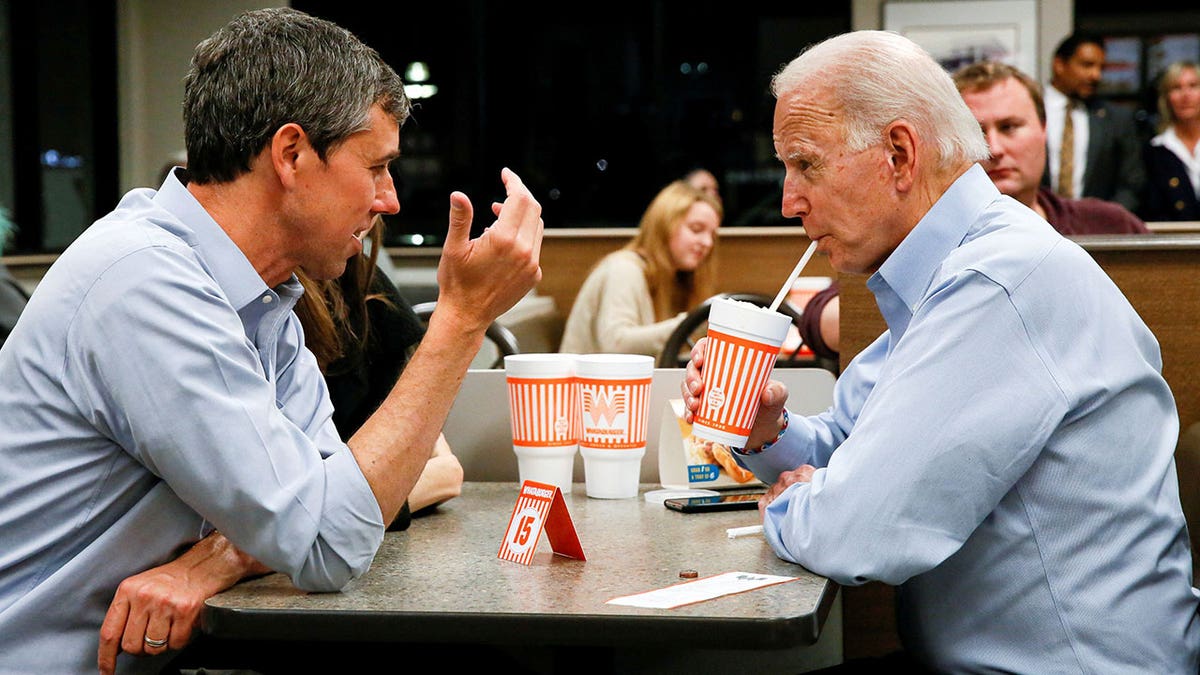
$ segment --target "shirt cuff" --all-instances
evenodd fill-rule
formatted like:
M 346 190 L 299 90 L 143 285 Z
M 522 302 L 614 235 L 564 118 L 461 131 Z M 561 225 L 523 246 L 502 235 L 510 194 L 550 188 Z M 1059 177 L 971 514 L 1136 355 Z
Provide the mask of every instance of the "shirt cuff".
M 759 448 L 755 449 L 737 448 L 731 448 L 736 452 L 743 455 L 749 455 L 758 454 L 768 449 L 781 441 L 789 425 L 789 414 L 786 408 L 783 409 L 783 421 L 780 429 L 775 439 L 769 442 L 764 444 Z

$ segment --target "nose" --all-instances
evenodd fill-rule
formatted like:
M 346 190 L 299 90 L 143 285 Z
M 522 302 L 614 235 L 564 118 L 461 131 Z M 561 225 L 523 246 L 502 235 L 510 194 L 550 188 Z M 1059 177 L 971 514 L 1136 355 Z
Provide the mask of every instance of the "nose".
M 992 160 L 998 159 L 1004 155 L 1002 139 L 1001 136 L 997 130 L 992 129 L 985 132 L 985 139 L 988 145 Z
M 399 212 L 400 206 L 393 179 L 390 172 L 385 171 L 376 188 L 375 202 L 373 206 L 373 212 L 378 213 L 391 215 Z
M 790 171 L 784 178 L 781 211 L 784 218 L 802 218 L 809 214 L 811 205 L 800 186 L 798 177 L 792 176 Z

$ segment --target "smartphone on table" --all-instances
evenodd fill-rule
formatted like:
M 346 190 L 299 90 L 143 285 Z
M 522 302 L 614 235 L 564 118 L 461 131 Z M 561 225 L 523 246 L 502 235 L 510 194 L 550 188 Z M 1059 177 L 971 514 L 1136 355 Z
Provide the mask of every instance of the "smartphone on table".
M 685 513 L 698 513 L 737 510 L 751 510 L 757 508 L 758 501 L 766 492 L 745 492 L 708 496 L 666 499 L 663 503 L 667 508 Z

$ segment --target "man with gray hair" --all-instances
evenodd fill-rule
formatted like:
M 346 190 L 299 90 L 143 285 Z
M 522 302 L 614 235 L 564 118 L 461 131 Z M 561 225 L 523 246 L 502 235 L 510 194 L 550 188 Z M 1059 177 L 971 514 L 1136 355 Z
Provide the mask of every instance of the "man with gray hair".
M 187 643 L 202 599 L 248 573 L 277 570 L 303 589 L 333 592 L 364 572 L 426 462 L 467 368 L 489 325 L 540 279 L 541 208 L 513 171 L 502 171 L 507 200 L 491 207 L 497 219 L 480 238 L 469 240 L 473 204 L 462 192 L 450 194 L 449 227 L 438 271 L 440 299 L 423 341 L 387 400 L 347 443 L 340 442 L 322 376 L 292 309 L 302 291 L 293 273 L 299 268 L 318 280 L 338 277 L 377 216 L 400 209 L 388 165 L 399 155 L 399 129 L 410 111 L 402 81 L 374 50 L 333 24 L 287 8 L 241 14 L 197 47 L 185 85 L 184 115 L 189 168 L 174 170 L 159 190 L 136 189 L 77 239 L 46 273 L 0 356 L 0 672 L 85 672 L 99 665 L 101 672 L 156 671 L 168 650 Z
M 775 76 L 775 148 L 785 167 L 783 214 L 798 219 L 840 273 L 866 275 L 888 329 L 852 361 L 836 383 L 833 407 L 816 417 L 788 416 L 783 384 L 768 384 L 748 444 L 734 455 L 770 486 L 760 503 L 765 536 L 777 555 L 849 586 L 877 580 L 897 586 L 898 624 L 905 652 L 894 661 L 938 672 L 1057 672 L 1196 673 L 1200 646 L 1199 593 L 1192 588 L 1190 552 L 1172 458 L 1179 426 L 1173 397 L 1162 375 L 1158 343 L 1125 298 L 1089 255 L 1024 206 L 1001 194 L 978 163 L 988 156 L 984 137 L 947 72 L 914 43 L 894 33 L 862 31 L 834 37 L 805 51 Z M 690 412 L 697 408 L 706 343 L 696 346 L 682 390 Z

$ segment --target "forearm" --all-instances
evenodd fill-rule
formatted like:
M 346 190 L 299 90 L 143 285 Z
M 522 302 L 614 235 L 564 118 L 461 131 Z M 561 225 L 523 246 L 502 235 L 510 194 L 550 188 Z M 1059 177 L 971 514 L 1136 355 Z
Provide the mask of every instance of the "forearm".
M 426 464 L 408 499 L 410 509 L 414 512 L 444 502 L 461 494 L 463 479 L 463 469 L 457 458 L 453 454 L 444 436 L 440 434 L 433 449 L 433 455 Z
M 456 312 L 438 310 L 432 316 L 424 339 L 389 395 L 380 407 L 348 442 L 379 504 L 383 520 L 390 523 L 410 495 L 423 471 L 471 360 L 482 344 L 485 324 L 460 321 Z M 413 511 L 420 507 L 410 502 Z
M 463 478 L 463 469 L 455 457 L 432 457 L 426 465 L 409 497 L 410 508 L 414 513 L 428 507 L 444 502 L 461 494 Z
M 241 551 L 219 532 L 215 532 L 198 542 L 190 549 L 173 561 L 164 565 L 190 580 L 206 598 L 230 587 L 246 577 L 270 572 L 271 570 L 251 556 Z

